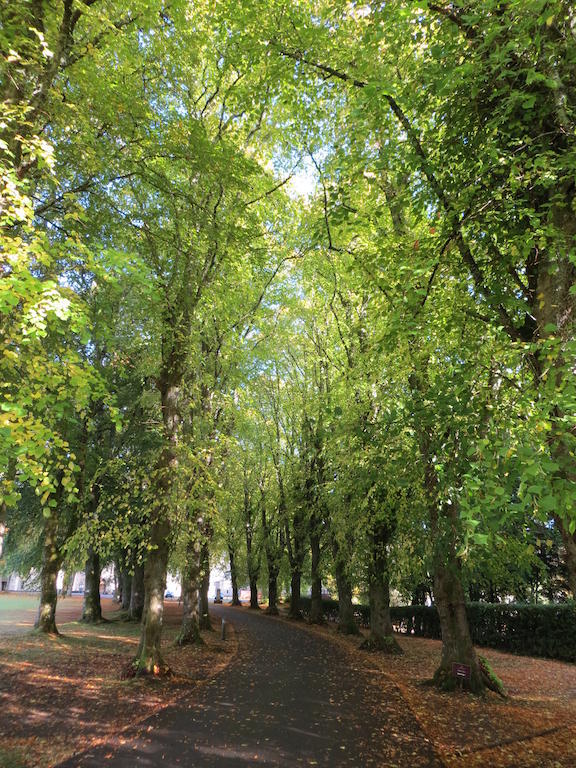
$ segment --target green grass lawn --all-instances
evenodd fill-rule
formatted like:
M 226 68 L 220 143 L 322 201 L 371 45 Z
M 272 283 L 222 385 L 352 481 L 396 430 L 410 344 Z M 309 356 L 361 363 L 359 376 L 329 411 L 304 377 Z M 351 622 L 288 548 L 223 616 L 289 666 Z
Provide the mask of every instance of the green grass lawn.
M 39 598 L 37 594 L 9 593 L 0 593 L 0 635 L 21 634 L 32 629 L 38 609 Z
M 0 592 L 0 636 L 23 634 L 33 629 L 37 614 L 39 602 L 39 593 Z M 82 596 L 76 595 L 75 596 L 58 599 L 56 619 L 58 624 L 79 620 L 82 610 Z
M 37 610 L 39 597 L 37 593 L 12 593 L 2 592 L 0 595 L 0 623 L 3 619 L 3 616 L 10 611 L 29 610 Z

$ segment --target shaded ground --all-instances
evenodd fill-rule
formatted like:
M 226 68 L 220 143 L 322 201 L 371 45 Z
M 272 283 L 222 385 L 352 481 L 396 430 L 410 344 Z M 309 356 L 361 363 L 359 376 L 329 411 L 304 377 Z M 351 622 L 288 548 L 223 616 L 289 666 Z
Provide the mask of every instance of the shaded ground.
M 351 670 L 347 652 L 323 638 L 284 621 L 276 621 L 245 609 L 222 608 L 219 612 L 234 623 L 239 639 L 239 654 L 227 670 L 200 691 L 194 702 L 170 707 L 148 719 L 132 732 L 124 734 L 125 743 L 118 742 L 79 756 L 63 764 L 61 768 L 108 766 L 118 768 L 183 765 L 198 768 L 262 766 L 321 766 L 333 768 L 358 768 L 362 766 L 432 768 L 441 766 L 411 710 L 394 684 L 385 680 L 375 687 L 364 672 Z
M 490 692 L 482 699 L 464 693 L 444 694 L 426 685 L 440 659 L 441 645 L 439 641 L 398 636 L 398 640 L 406 654 L 400 658 L 358 652 L 359 639 L 339 637 L 332 625 L 307 629 L 320 636 L 330 635 L 330 639 L 348 653 L 352 667 L 367 673 L 376 684 L 394 684 L 418 721 L 424 734 L 430 739 L 446 768 L 574 768 L 576 764 L 576 665 L 554 661 L 518 656 L 487 649 L 481 651 L 505 684 L 510 696 L 506 702 Z
M 483 651 L 510 691 L 508 702 L 490 694 L 483 700 L 461 693 L 444 695 L 424 685 L 438 662 L 441 647 L 438 641 L 399 637 L 407 655 L 393 658 L 358 651 L 359 639 L 338 637 L 333 626 L 312 627 L 259 615 L 245 609 L 217 609 L 239 629 L 223 643 L 217 633 L 205 633 L 209 648 L 178 650 L 171 645 L 179 623 L 179 605 L 167 601 L 166 654 L 179 676 L 166 683 L 119 680 L 121 671 L 137 645 L 138 626 L 113 622 L 91 629 L 77 623 L 65 624 L 63 618 L 80 615 L 81 599 L 69 597 L 59 605 L 63 638 L 53 640 L 32 635 L 0 638 L 0 767 L 9 768 L 54 766 L 75 751 L 76 755 L 60 768 L 180 765 L 204 768 L 251 766 L 354 766 L 456 768 L 574 768 L 576 764 L 576 665 Z M 11 610 L 21 628 L 35 615 L 36 598 L 6 602 L 0 595 L 0 635 Z M 105 611 L 116 608 L 106 600 Z
M 0 640 L 0 768 L 47 768 L 67 758 L 70 754 L 121 735 L 122 729 L 143 719 L 174 701 L 186 698 L 225 666 L 234 654 L 235 642 L 233 635 L 223 644 L 217 632 L 204 634 L 207 646 L 182 649 L 174 647 L 173 641 L 179 627 L 180 616 L 177 604 L 166 602 L 165 656 L 176 673 L 176 678 L 161 683 L 138 680 L 121 681 L 121 674 L 133 655 L 138 641 L 139 625 L 113 621 L 93 627 L 64 621 L 71 616 L 77 617 L 81 611 L 81 598 L 65 598 L 58 613 L 62 638 L 51 638 L 30 634 L 20 637 L 6 636 Z M 24 616 L 16 622 L 21 628 L 29 617 L 30 604 L 38 600 L 27 596 L 21 607 Z M 109 617 L 118 607 L 110 599 L 103 602 L 105 612 Z M 17 613 L 18 600 L 13 600 L 10 611 Z M 2 612 L 5 618 L 10 612 L 5 607 Z M 7 627 L 3 620 L 1 630 Z

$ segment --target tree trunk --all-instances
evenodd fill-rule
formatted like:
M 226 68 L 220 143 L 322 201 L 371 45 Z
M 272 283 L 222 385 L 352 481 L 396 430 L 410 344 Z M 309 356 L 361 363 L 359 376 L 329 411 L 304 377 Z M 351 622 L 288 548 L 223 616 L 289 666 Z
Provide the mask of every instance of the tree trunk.
M 166 520 L 157 520 L 152 526 L 150 534 L 150 541 L 151 547 L 145 564 L 144 575 L 145 594 L 140 642 L 134 665 L 137 674 L 151 674 L 157 676 L 169 675 L 170 670 L 164 662 L 161 651 L 161 640 L 163 620 L 164 597 L 169 550 L 169 542 L 170 526 Z
M 204 644 L 200 632 L 200 613 L 199 609 L 200 597 L 200 587 L 202 567 L 201 561 L 202 553 L 202 546 L 200 541 L 196 539 L 189 542 L 187 549 L 186 568 L 182 586 L 182 594 L 183 610 L 181 630 L 177 641 L 178 645 L 193 644 Z
M 465 596 L 457 564 L 453 562 L 447 565 L 437 566 L 434 579 L 434 593 L 436 606 L 439 614 L 442 636 L 442 652 L 441 663 L 434 676 L 435 681 L 442 689 L 454 689 L 458 684 L 458 680 L 453 673 L 453 664 L 463 664 L 470 668 L 470 680 L 462 680 L 463 687 L 475 692 L 482 692 L 485 684 L 477 655 L 471 639 L 465 605 Z
M 250 579 L 250 608 L 259 610 L 257 580 L 254 574 Z
M 235 558 L 235 553 L 233 548 L 229 546 L 228 550 L 229 552 L 230 570 L 232 586 L 232 605 L 237 606 L 242 605 L 239 598 L 238 579 L 237 568 Z
M 390 591 L 388 547 L 393 530 L 387 522 L 375 523 L 370 539 L 369 599 L 370 609 L 370 635 L 361 647 L 370 650 L 378 650 L 393 654 L 401 654 L 402 651 L 395 638 L 390 613 Z
M 88 551 L 88 555 L 85 570 L 85 582 L 82 621 L 88 623 L 98 623 L 103 620 L 101 607 L 100 592 L 100 581 L 101 571 L 99 554 L 91 546 Z
M 309 619 L 310 623 L 320 624 L 324 620 L 322 600 L 322 585 L 320 573 L 320 558 L 321 554 L 320 547 L 320 537 L 314 528 L 318 527 L 313 514 L 312 516 L 312 523 L 313 529 L 310 536 L 311 552 L 311 603 Z
M 43 559 L 41 575 L 41 590 L 39 610 L 35 626 L 42 633 L 58 635 L 55 617 L 57 601 L 57 577 L 61 562 L 61 558 L 57 542 L 58 523 L 55 510 L 51 508 L 49 517 L 44 520 L 44 536 Z
M 164 433 L 164 445 L 155 468 L 154 481 L 156 500 L 151 512 L 151 522 L 148 554 L 145 565 L 144 577 L 145 595 L 139 648 L 133 663 L 136 674 L 152 674 L 156 676 L 170 675 L 170 670 L 163 660 L 161 651 L 164 599 L 168 561 L 170 550 L 172 493 L 176 474 L 178 470 L 178 449 L 181 420 L 180 407 L 180 388 L 187 354 L 183 344 L 188 337 L 187 327 L 182 327 L 183 322 L 188 323 L 188 316 L 184 311 L 184 320 L 173 317 L 173 308 L 169 308 L 164 319 L 168 331 L 162 338 L 162 370 L 158 380 L 162 410 Z
M 278 579 L 279 569 L 270 567 L 270 564 L 268 567 L 268 606 L 265 612 L 269 615 L 279 615 L 277 604 L 278 596 Z
M 132 577 L 126 565 L 121 572 L 121 606 L 122 610 L 128 612 L 130 607 L 131 599 L 132 581 Z
M 129 621 L 141 621 L 143 614 L 145 596 L 144 577 L 145 568 L 143 564 L 137 562 L 134 566 L 134 571 L 131 583 L 131 591 L 129 609 Z
M 416 585 L 412 594 L 411 605 L 426 605 L 426 601 L 428 592 L 428 587 L 424 583 Z
M 259 609 L 257 594 L 257 582 L 259 575 L 261 563 L 260 552 L 258 547 L 254 545 L 254 516 L 250 493 L 246 473 L 244 474 L 244 516 L 248 575 L 250 590 L 250 609 Z
M 200 599 L 199 603 L 200 607 L 200 629 L 213 631 L 209 611 L 209 601 L 208 596 L 210 580 L 210 560 L 208 542 L 203 542 L 201 550 L 201 572 Z
M 343 634 L 359 634 L 359 629 L 354 616 L 354 609 L 352 601 L 352 587 L 346 571 L 346 567 L 339 557 L 335 557 L 335 575 L 338 593 L 338 598 L 339 602 L 338 611 L 339 616 L 338 631 Z
M 293 569 L 291 575 L 291 594 L 290 603 L 289 618 L 296 620 L 302 620 L 301 603 L 301 571 L 298 569 Z

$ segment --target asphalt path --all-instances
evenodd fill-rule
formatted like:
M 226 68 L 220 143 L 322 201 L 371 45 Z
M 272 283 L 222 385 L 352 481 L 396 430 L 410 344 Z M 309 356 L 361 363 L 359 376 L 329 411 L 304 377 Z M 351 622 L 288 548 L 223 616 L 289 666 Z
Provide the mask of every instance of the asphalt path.
M 194 691 L 190 700 L 166 708 L 111 742 L 78 755 L 61 764 L 60 768 L 150 768 L 154 766 L 185 766 L 189 768 L 245 768 L 249 766 L 320 766 L 326 768 L 361 768 L 366 765 L 384 768 L 440 768 L 440 763 L 398 690 L 387 678 L 371 678 L 370 672 L 354 666 L 354 657 L 326 638 L 288 621 L 264 616 L 245 608 L 215 607 L 215 612 L 233 624 L 239 643 L 238 653 L 228 667 L 207 685 Z

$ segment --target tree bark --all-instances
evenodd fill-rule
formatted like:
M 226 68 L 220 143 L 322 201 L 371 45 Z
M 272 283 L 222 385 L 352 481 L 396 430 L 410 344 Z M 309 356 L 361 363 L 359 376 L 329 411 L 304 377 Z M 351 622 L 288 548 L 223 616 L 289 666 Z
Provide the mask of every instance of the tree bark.
M 50 517 L 45 518 L 44 529 L 43 561 L 41 575 L 41 590 L 39 610 L 35 626 L 40 632 L 47 634 L 58 635 L 55 616 L 57 603 L 57 578 L 61 562 L 61 557 L 57 542 L 58 522 L 55 510 L 52 507 Z
M 393 654 L 401 654 L 402 651 L 395 638 L 390 612 L 390 588 L 388 548 L 392 534 L 392 528 L 387 522 L 376 522 L 370 537 L 369 595 L 370 613 L 370 635 L 361 647 L 371 650 L 379 650 Z
M 311 602 L 309 619 L 310 623 L 321 624 L 324 620 L 322 598 L 322 585 L 320 573 L 320 562 L 321 556 L 320 537 L 318 533 L 318 525 L 315 515 L 311 514 L 311 532 L 310 536 L 311 554 Z
M 259 610 L 257 581 L 256 576 L 252 575 L 249 582 L 250 586 L 250 608 L 253 609 Z
M 458 682 L 453 673 L 453 664 L 460 663 L 470 667 L 470 680 L 463 681 L 463 686 L 474 692 L 482 692 L 485 684 L 476 652 L 471 639 L 465 605 L 465 596 L 457 564 L 453 562 L 446 565 L 437 565 L 434 580 L 434 591 L 435 601 L 439 616 L 442 634 L 442 655 L 439 668 L 435 671 L 434 680 L 442 689 L 454 689 Z
M 132 576 L 130 573 L 127 564 L 122 569 L 120 576 L 121 584 L 121 606 L 122 610 L 128 612 L 130 607 L 131 600 L 132 580 Z
M 338 626 L 338 632 L 345 634 L 359 634 L 359 629 L 354 616 L 354 609 L 352 601 L 352 586 L 348 576 L 346 567 L 339 554 L 335 556 L 335 575 L 338 593 L 338 599 L 339 603 L 338 610 L 339 619 Z
M 306 525 L 300 505 L 297 505 L 293 517 L 293 535 L 291 539 L 287 523 L 285 541 L 286 541 L 291 575 L 291 588 L 289 618 L 296 620 L 302 619 L 301 604 L 301 586 L 302 570 L 305 557 Z
M 135 563 L 134 568 L 134 572 L 132 576 L 130 601 L 129 608 L 129 621 L 141 621 L 143 614 L 145 594 L 144 579 L 144 573 L 145 569 L 144 564 L 139 563 Z
M 291 592 L 290 601 L 289 618 L 296 620 L 302 620 L 301 603 L 301 570 L 297 569 L 292 569 L 291 576 Z
M 279 569 L 275 567 L 271 568 L 269 564 L 268 569 L 268 606 L 265 612 L 269 615 L 278 615 L 279 611 L 277 606 L 278 596 L 278 579 Z
M 133 663 L 136 674 L 170 675 L 170 670 L 163 660 L 161 649 L 164 601 L 171 532 L 171 497 L 178 465 L 178 451 L 181 422 L 180 403 L 180 388 L 183 377 L 187 353 L 185 345 L 189 332 L 189 317 L 186 293 L 179 297 L 184 307 L 184 315 L 175 317 L 175 307 L 169 305 L 165 310 L 164 324 L 165 328 L 162 338 L 162 369 L 157 384 L 160 394 L 164 435 L 164 444 L 157 463 L 153 477 L 156 494 L 156 500 L 152 511 L 148 554 L 145 565 L 144 578 L 145 592 L 139 649 Z
M 150 674 L 156 676 L 163 676 L 170 673 L 169 667 L 164 662 L 161 651 L 161 641 L 163 621 L 164 595 L 166 584 L 166 576 L 169 552 L 169 544 L 170 527 L 167 520 L 160 519 L 155 521 L 151 528 L 150 537 L 151 549 L 147 557 L 144 574 L 145 595 L 140 643 L 134 665 L 137 674 Z
M 210 580 L 210 559 L 208 542 L 203 542 L 201 549 L 201 572 L 200 595 L 200 629 L 212 631 L 213 629 L 210 617 L 209 608 L 209 601 L 208 596 Z
M 262 526 L 266 559 L 268 574 L 268 606 L 265 612 L 269 615 L 278 615 L 278 609 L 277 605 L 278 595 L 278 587 L 279 563 L 281 558 L 282 548 L 281 538 L 278 528 L 273 532 L 270 526 L 267 514 L 264 493 L 262 483 L 261 486 L 261 512 Z
M 254 544 L 254 529 L 255 525 L 254 520 L 255 517 L 248 480 L 247 472 L 245 469 L 244 476 L 244 505 L 243 509 L 244 513 L 245 533 L 247 560 L 247 566 L 250 590 L 250 609 L 258 609 L 257 588 L 257 582 L 259 575 L 261 563 L 259 547 Z
M 99 554 L 95 551 L 93 547 L 89 547 L 85 570 L 85 580 L 82 621 L 88 623 L 98 623 L 103 621 L 100 596 L 100 583 L 101 571 Z
M 202 566 L 201 562 L 202 552 L 202 546 L 200 541 L 196 539 L 189 542 L 187 549 L 186 568 L 182 586 L 182 593 L 183 611 L 181 629 L 177 642 L 179 645 L 192 644 L 204 644 L 200 632 L 200 587 Z

